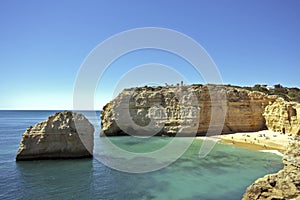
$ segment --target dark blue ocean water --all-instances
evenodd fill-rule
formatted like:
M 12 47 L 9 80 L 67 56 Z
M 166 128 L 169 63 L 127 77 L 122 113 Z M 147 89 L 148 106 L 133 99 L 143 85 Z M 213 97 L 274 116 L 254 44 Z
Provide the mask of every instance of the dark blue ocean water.
M 47 160 L 37 161 L 15 162 L 15 158 L 22 134 L 27 127 L 44 120 L 57 111 L 0 111 L 0 199 L 124 199 L 202 199 L 211 200 L 215 199 L 230 200 L 241 199 L 246 188 L 255 180 L 263 175 L 275 172 L 282 168 L 281 158 L 274 154 L 244 149 L 224 144 L 217 144 L 205 159 L 198 159 L 198 153 L 202 140 L 196 140 L 181 158 L 166 168 L 153 172 L 141 174 L 132 174 L 121 172 L 108 168 L 95 159 L 65 160 Z M 153 145 L 161 146 L 166 143 L 166 138 L 155 137 L 150 144 L 142 144 L 134 138 L 128 137 L 115 137 L 111 139 L 120 145 L 146 149 Z M 95 125 L 95 148 L 101 143 L 98 134 L 100 130 L 97 118 L 89 118 Z

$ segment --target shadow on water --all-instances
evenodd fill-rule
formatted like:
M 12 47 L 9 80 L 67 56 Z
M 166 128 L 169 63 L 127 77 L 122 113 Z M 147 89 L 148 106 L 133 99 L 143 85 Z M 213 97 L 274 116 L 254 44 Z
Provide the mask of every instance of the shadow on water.
M 111 169 L 105 166 L 100 162 L 95 159 L 65 160 L 48 160 L 24 162 L 16 162 L 16 178 L 18 182 L 17 188 L 21 191 L 17 197 L 21 199 L 129 199 L 233 199 L 241 199 L 245 189 L 250 184 L 257 178 L 270 171 L 264 172 L 264 164 L 268 164 L 266 160 L 273 164 L 280 164 L 281 160 L 277 156 L 273 155 L 240 149 L 232 151 L 229 146 L 216 146 L 216 148 L 204 159 L 199 159 L 198 154 L 198 148 L 191 147 L 180 159 L 166 168 L 153 172 L 141 174 L 134 174 L 126 173 Z M 213 193 L 211 188 L 216 188 Z M 200 145 L 196 143 L 193 145 Z
M 153 199 L 157 199 L 157 193 L 166 191 L 169 186 L 169 182 L 162 180 L 157 180 L 155 176 L 155 172 L 146 173 L 142 174 L 133 174 L 114 170 L 104 166 L 103 164 L 95 160 L 93 163 L 95 171 L 93 171 L 93 191 L 95 196 L 100 197 L 105 197 L 102 199 L 143 199 L 147 200 Z
M 64 199 L 68 198 L 73 199 L 77 199 L 88 198 L 91 192 L 92 168 L 92 159 L 74 159 L 70 160 L 52 160 L 30 161 L 17 162 L 16 167 L 19 184 L 19 189 L 24 192 L 19 194 L 22 199 Z

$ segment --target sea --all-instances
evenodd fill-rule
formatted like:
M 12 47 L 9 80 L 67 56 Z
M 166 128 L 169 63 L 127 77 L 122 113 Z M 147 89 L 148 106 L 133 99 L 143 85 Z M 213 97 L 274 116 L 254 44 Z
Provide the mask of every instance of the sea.
M 147 173 L 130 173 L 118 171 L 102 164 L 97 158 L 60 160 L 15 161 L 16 155 L 22 135 L 26 128 L 46 119 L 58 111 L 8 111 L 2 110 L 0 114 L 0 199 L 41 199 L 45 200 L 56 199 L 99 199 L 108 200 L 113 199 L 144 200 L 157 199 L 188 200 L 197 200 L 201 199 L 208 200 L 236 200 L 241 199 L 247 187 L 258 178 L 270 173 L 274 173 L 283 168 L 280 156 L 271 153 L 245 149 L 218 142 L 205 158 L 199 158 L 199 150 L 204 140 L 196 139 L 180 158 L 165 168 Z M 142 142 L 134 137 L 112 137 L 111 140 L 123 147 L 142 149 L 146 150 L 154 146 L 159 148 L 173 138 L 159 137 L 152 137 L 150 143 Z M 101 148 L 101 138 L 99 134 L 101 130 L 99 119 L 99 111 L 92 117 L 88 117 L 95 127 L 94 149 Z

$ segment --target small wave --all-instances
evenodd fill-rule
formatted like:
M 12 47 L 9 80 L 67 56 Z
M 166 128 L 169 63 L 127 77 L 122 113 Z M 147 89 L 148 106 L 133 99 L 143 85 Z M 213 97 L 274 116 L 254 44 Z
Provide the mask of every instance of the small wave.
M 283 156 L 283 154 L 277 150 L 259 150 L 262 152 L 272 153 L 280 156 Z
M 196 137 L 196 139 L 204 140 L 215 141 L 213 142 L 218 142 L 221 140 L 219 138 L 215 138 L 203 136 L 199 136 L 201 137 Z

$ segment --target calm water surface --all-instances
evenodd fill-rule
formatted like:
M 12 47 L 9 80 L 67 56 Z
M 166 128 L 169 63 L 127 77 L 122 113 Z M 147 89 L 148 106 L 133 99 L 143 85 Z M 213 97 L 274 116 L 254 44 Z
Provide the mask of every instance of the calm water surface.
M 50 160 L 22 162 L 15 163 L 15 157 L 22 134 L 27 127 L 44 120 L 57 111 L 0 111 L 0 199 L 131 199 L 200 199 L 211 200 L 215 199 L 230 200 L 241 199 L 244 192 L 248 185 L 258 178 L 266 174 L 275 172 L 282 168 L 281 157 L 274 154 L 243 149 L 220 143 L 216 145 L 211 153 L 204 159 L 199 159 L 198 154 L 202 141 L 197 139 L 194 142 L 181 158 L 169 166 L 161 170 L 143 174 L 132 174 L 121 172 L 111 169 L 94 159 L 68 160 Z M 112 137 L 112 141 L 127 149 L 137 149 L 143 152 L 164 146 L 172 138 L 155 137 L 141 143 L 141 139 L 130 137 Z M 100 129 L 97 117 L 88 117 L 95 126 L 95 148 L 101 148 L 101 140 L 98 136 Z

